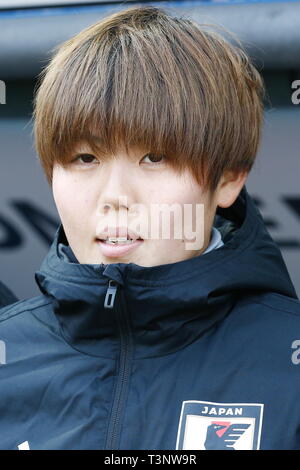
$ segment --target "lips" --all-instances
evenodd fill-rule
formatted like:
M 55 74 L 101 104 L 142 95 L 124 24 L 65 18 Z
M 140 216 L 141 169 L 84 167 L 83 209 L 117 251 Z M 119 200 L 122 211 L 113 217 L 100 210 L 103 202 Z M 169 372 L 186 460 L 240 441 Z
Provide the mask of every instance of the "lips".
M 105 241 L 101 241 L 98 238 L 97 243 L 101 251 L 102 255 L 108 258 L 118 258 L 130 253 L 136 249 L 142 244 L 145 242 L 141 239 L 137 239 L 128 244 L 124 243 L 121 243 L 109 244 Z
M 98 232 L 96 241 L 101 251 L 102 255 L 108 258 L 118 258 L 130 253 L 139 247 L 144 241 L 139 234 L 132 230 L 127 227 L 105 227 L 104 231 L 99 233 Z M 122 238 L 126 238 L 126 240 L 133 240 L 129 243 L 124 242 L 108 243 L 108 239 L 112 237 L 113 239 Z

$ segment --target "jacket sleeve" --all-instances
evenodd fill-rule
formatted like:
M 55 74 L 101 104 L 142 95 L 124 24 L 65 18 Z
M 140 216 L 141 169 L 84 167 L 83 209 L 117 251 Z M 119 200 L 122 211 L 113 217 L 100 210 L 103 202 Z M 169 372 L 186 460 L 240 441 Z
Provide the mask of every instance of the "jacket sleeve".
M 4 306 L 18 301 L 17 297 L 1 282 L 0 283 L 0 308 Z

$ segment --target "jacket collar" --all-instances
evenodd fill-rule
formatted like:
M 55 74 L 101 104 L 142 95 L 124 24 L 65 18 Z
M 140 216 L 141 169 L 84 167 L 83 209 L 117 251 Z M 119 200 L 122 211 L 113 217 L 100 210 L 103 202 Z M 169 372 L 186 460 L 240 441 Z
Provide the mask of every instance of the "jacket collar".
M 59 323 L 61 334 L 71 346 L 87 354 L 113 358 L 117 357 L 122 343 L 127 340 L 133 345 L 135 358 L 155 356 L 171 353 L 193 342 L 229 313 L 239 297 L 265 291 L 273 291 L 295 298 L 297 296 L 280 252 L 264 225 L 262 217 L 244 186 L 235 203 L 228 209 L 217 208 L 214 224 L 222 234 L 224 246 L 203 255 L 179 262 L 149 267 L 140 266 L 133 263 L 83 264 L 68 262 L 59 255 L 59 244 L 68 244 L 62 225 L 58 228 L 51 248 L 35 278 L 42 293 L 53 300 L 54 314 Z M 103 307 L 110 279 L 119 284 L 113 309 Z

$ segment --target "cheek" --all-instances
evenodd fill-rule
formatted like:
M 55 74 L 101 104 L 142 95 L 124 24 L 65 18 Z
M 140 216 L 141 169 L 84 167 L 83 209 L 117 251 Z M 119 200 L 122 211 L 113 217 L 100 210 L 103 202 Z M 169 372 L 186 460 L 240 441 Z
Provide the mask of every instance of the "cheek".
M 65 185 L 60 182 L 56 180 L 53 184 L 53 195 L 56 206 L 58 211 L 62 217 L 64 213 L 68 213 L 72 207 L 72 196 L 71 198 L 72 191 L 71 191 L 69 186 Z M 73 200 L 73 205 L 74 203 L 74 198 Z
M 165 203 L 172 204 L 177 203 L 181 205 L 186 204 L 195 204 L 200 202 L 203 198 L 203 194 L 201 189 L 197 182 L 196 184 L 188 172 L 176 177 L 172 174 L 169 175 L 169 177 L 165 177 L 164 183 L 159 185 L 156 189 L 156 195 L 158 200 Z
M 88 198 L 81 196 L 82 192 L 76 184 L 76 181 L 71 180 L 62 176 L 53 179 L 53 183 L 52 187 L 54 200 L 59 214 L 63 224 L 68 224 L 80 220 L 82 221 L 88 214 Z

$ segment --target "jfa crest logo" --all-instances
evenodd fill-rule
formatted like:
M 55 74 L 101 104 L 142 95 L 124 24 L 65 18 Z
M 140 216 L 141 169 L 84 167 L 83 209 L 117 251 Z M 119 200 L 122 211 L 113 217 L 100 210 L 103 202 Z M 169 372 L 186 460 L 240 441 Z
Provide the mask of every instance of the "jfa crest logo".
M 261 432 L 263 409 L 264 404 L 240 403 L 218 403 L 202 401 L 183 401 L 179 424 L 176 448 L 178 450 L 259 450 Z

